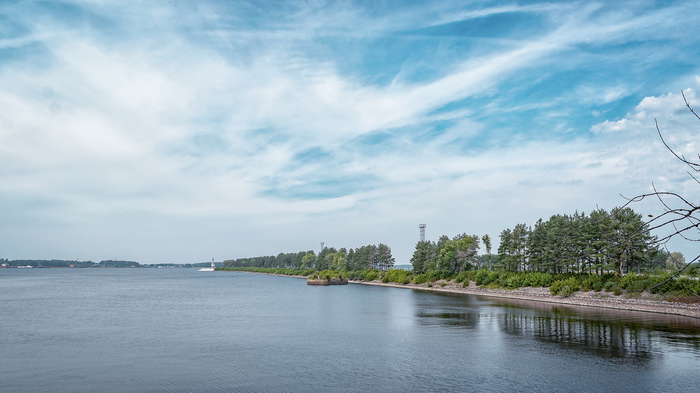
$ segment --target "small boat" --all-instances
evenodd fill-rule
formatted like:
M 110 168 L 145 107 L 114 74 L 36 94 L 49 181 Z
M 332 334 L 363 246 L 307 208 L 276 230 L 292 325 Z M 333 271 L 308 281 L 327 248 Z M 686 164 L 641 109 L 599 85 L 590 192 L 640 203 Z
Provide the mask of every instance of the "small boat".
M 215 265 L 214 258 L 212 258 L 211 267 L 209 268 L 202 268 L 198 270 L 200 271 L 215 271 Z
M 327 275 L 326 278 L 318 278 L 314 279 L 310 278 L 307 279 L 307 285 L 318 285 L 322 286 L 335 285 L 348 285 L 348 279 L 341 276 L 338 278 L 331 278 Z

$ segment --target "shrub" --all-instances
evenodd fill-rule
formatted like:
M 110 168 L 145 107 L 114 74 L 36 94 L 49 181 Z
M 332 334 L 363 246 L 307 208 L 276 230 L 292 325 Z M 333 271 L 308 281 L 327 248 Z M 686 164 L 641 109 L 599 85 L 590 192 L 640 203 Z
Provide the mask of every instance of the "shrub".
M 400 281 L 400 284 L 409 284 L 409 283 L 411 280 L 409 276 L 407 275 L 406 275 L 402 277 Z
M 442 287 L 446 286 L 447 285 L 446 282 L 440 282 L 439 286 L 440 285 Z
M 599 276 L 600 280 L 600 281 L 604 283 L 609 281 L 613 282 L 617 282 L 620 280 L 619 279 L 615 274 L 611 273 L 606 273 Z
M 608 292 L 610 292 L 611 291 L 614 286 L 615 288 L 615 283 L 611 281 L 607 281 L 603 286 L 603 289 Z
M 563 297 L 568 297 L 572 295 L 575 291 L 568 285 L 564 285 L 559 292 L 559 294 Z
M 428 281 L 428 276 L 425 274 L 419 274 L 414 277 L 413 282 L 415 284 L 422 284 Z
M 518 273 L 514 273 L 502 272 L 499 276 L 498 280 L 498 284 L 503 287 L 514 289 L 524 286 L 526 286 L 525 279 L 524 281 L 525 275 Z
M 614 286 L 614 295 L 618 296 L 621 295 L 622 291 L 621 288 L 620 288 L 616 286 L 615 288 Z
M 596 275 L 587 275 L 586 277 L 581 280 L 581 284 L 583 291 L 588 291 L 592 289 L 594 289 L 595 284 L 601 282 L 601 278 Z
M 643 276 L 638 276 L 634 273 L 629 273 L 629 274 L 621 279 L 619 285 L 622 288 L 627 288 L 631 285 L 643 279 Z
M 455 283 L 458 283 L 469 282 L 471 278 L 471 271 L 463 271 L 458 274 L 454 279 Z
M 564 286 L 563 281 L 559 280 L 560 281 L 555 281 L 550 287 L 550 291 L 552 295 L 558 295 L 562 288 Z
M 480 285 L 478 286 L 484 285 L 489 283 L 489 272 L 485 270 L 480 270 L 476 272 L 475 277 L 476 285 Z
M 642 281 L 638 281 L 628 284 L 626 288 L 627 290 L 636 291 L 642 291 L 649 288 L 649 287 L 653 286 L 653 281 L 649 280 L 640 280 Z
M 553 280 L 552 275 L 548 273 L 536 272 L 529 272 L 524 275 L 523 282 L 523 286 L 540 287 L 548 287 L 552 284 Z
M 432 282 L 428 282 L 427 285 L 428 287 L 432 287 L 433 286 Z
M 568 287 L 567 292 L 569 291 L 572 292 L 565 296 L 568 297 L 574 292 L 579 291 L 579 286 L 577 281 L 575 277 L 569 277 L 568 279 L 555 281 L 550 287 L 550 291 L 552 295 L 557 295 L 562 294 L 563 297 L 562 291 L 564 287 Z
M 595 282 L 592 287 L 593 290 L 597 292 L 600 292 L 602 290 L 603 286 L 604 285 L 600 282 Z
M 412 273 L 408 271 L 400 269 L 391 269 L 382 273 L 381 278 L 382 276 L 382 282 L 386 283 L 391 282 L 401 283 L 404 281 L 409 280 L 410 282 L 410 277 Z
M 687 295 L 694 295 L 700 293 L 700 281 L 696 280 L 692 280 L 688 278 L 682 278 L 678 279 L 674 279 L 652 290 L 653 293 L 681 293 Z M 657 278 L 657 282 L 661 282 L 666 278 L 668 278 L 668 275 L 664 275 Z
M 373 269 L 370 270 L 365 270 L 363 273 L 365 281 L 372 281 L 378 278 L 378 271 Z

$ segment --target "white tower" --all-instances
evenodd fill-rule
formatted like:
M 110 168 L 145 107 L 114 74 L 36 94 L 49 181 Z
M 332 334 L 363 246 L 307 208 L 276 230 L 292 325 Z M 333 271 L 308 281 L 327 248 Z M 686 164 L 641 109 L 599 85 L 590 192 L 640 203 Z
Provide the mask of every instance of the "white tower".
M 420 241 L 423 242 L 425 241 L 425 232 L 426 224 L 419 224 L 420 232 Z
M 216 266 L 215 265 L 214 258 L 212 258 L 211 267 L 213 269 L 215 269 Z

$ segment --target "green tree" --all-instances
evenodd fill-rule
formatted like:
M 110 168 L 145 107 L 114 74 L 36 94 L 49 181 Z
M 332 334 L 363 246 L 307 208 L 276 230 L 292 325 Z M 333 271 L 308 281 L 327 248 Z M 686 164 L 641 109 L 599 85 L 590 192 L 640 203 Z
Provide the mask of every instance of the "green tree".
M 685 266 L 686 262 L 684 255 L 680 252 L 672 252 L 669 256 L 666 261 L 666 267 L 669 272 L 675 272 L 681 269 Z
M 481 239 L 483 243 L 486 250 L 486 255 L 488 259 L 488 270 L 491 270 L 492 254 L 491 256 L 492 244 L 489 234 L 484 234 Z
M 445 242 L 443 247 L 440 251 L 438 258 L 438 269 L 441 271 L 446 271 L 451 273 L 455 273 L 471 269 L 474 264 L 477 263 L 477 250 L 479 247 L 479 237 L 475 235 L 473 236 L 463 234 L 456 236 L 452 239 Z
M 313 268 L 316 260 L 316 256 L 313 250 L 308 250 L 304 256 L 301 261 L 301 268 Z
M 428 259 L 431 252 L 431 241 L 420 241 L 416 243 L 415 249 L 410 261 L 413 267 L 414 274 L 421 274 L 427 272 L 428 266 Z
M 512 231 L 509 229 L 505 229 L 499 235 L 500 239 L 500 243 L 498 249 L 498 256 L 500 262 L 506 270 L 511 270 L 513 265 L 512 251 L 513 249 Z

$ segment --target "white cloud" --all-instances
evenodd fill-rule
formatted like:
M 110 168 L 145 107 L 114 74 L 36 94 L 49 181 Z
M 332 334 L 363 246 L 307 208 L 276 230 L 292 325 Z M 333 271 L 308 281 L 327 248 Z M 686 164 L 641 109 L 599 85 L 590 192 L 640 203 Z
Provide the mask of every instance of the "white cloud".
M 555 56 L 580 43 L 613 41 L 634 33 L 652 17 L 631 18 L 627 23 L 590 16 L 596 6 L 584 7 L 578 18 L 561 17 L 555 30 L 541 37 L 509 42 L 506 49 L 476 52 L 467 60 L 448 65 L 446 75 L 418 83 L 399 78 L 387 86 L 364 84 L 353 75 L 343 74 L 334 59 L 308 57 L 306 46 L 333 26 L 351 26 L 363 13 L 345 9 L 316 20 L 314 10 L 301 12 L 275 28 L 221 30 L 218 25 L 222 17 L 207 9 L 179 16 L 187 27 L 209 22 L 217 28 L 196 33 L 230 45 L 225 52 L 193 37 L 184 37 L 173 26 L 173 11 L 155 7 L 141 14 L 118 3 L 93 2 L 92 10 L 111 15 L 116 5 L 126 16 L 118 21 L 146 34 L 124 39 L 66 27 L 41 17 L 31 25 L 48 51 L 46 66 L 30 68 L 16 66 L 0 68 L 0 193 L 5 213 L 13 219 L 1 229 L 6 241 L 31 243 L 34 226 L 29 216 L 44 224 L 49 223 L 74 237 L 59 235 L 75 249 L 87 246 L 81 235 L 111 251 L 109 236 L 117 236 L 128 246 L 137 243 L 141 262 L 155 262 L 165 247 L 169 258 L 185 260 L 213 248 L 226 258 L 315 247 L 317 239 L 326 237 L 328 245 L 353 247 L 382 241 L 391 244 L 401 263 L 409 258 L 417 221 L 428 222 L 430 234 L 489 233 L 495 238 L 504 227 L 555 213 L 618 203 L 617 192 L 633 189 L 634 183 L 648 178 L 649 159 L 657 156 L 652 118 L 669 119 L 662 130 L 684 127 L 677 94 L 646 98 L 625 118 L 591 126 L 595 138 L 544 141 L 523 132 L 509 137 L 505 144 L 489 140 L 482 149 L 470 149 L 472 141 L 498 133 L 479 118 L 480 107 L 461 107 L 438 113 L 432 111 L 465 98 L 494 96 L 494 106 L 482 105 L 495 116 L 512 111 L 541 111 L 540 117 L 567 117 L 558 99 L 505 105 L 496 96 L 509 76 L 563 60 Z M 338 178 L 372 182 L 371 186 L 319 199 L 285 198 L 284 190 L 309 188 L 314 182 Z M 625 84 L 581 90 L 592 103 L 609 103 L 631 94 Z M 386 131 L 397 146 L 369 154 L 370 145 L 350 148 L 356 138 Z M 437 121 L 448 123 L 438 136 L 418 142 L 405 128 L 416 127 L 424 130 Z M 303 163 L 297 156 L 313 148 L 321 149 L 331 158 Z M 668 137 L 689 152 L 697 143 L 683 134 Z M 374 30 L 401 27 L 405 22 L 387 15 Z M 550 5 L 511 9 L 532 12 L 550 11 Z M 24 41 L 1 42 L 0 48 L 24 45 Z M 465 19 L 498 10 L 455 15 Z M 153 245 L 142 245 L 143 239 L 153 239 Z M 189 236 L 197 241 L 172 241 Z M 48 86 L 55 94 L 41 94 Z
M 677 116 L 687 111 L 685 103 L 680 93 L 669 93 L 659 97 L 646 97 L 634 108 L 634 112 L 627 114 L 626 117 L 616 121 L 607 121 L 595 125 L 590 128 L 591 132 L 596 133 L 610 133 L 621 132 L 634 134 L 637 133 L 649 133 L 649 131 L 654 129 L 654 119 L 658 119 L 660 122 L 659 126 L 662 131 L 667 129 L 682 130 L 686 130 L 693 127 L 691 116 Z M 695 92 L 691 87 L 683 91 L 690 104 L 694 105 L 697 101 Z

